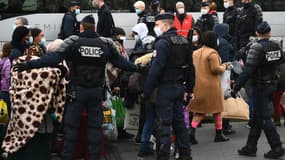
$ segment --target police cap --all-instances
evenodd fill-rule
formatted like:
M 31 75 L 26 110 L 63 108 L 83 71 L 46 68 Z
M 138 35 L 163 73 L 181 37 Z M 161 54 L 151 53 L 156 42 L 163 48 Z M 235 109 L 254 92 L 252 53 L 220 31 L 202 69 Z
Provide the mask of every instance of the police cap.
M 88 15 L 86 16 L 82 19 L 81 23 L 84 23 L 95 24 L 95 20 L 93 16 L 92 15 Z
M 173 20 L 174 19 L 174 15 L 170 13 L 166 12 L 167 13 L 160 14 L 155 17 L 155 21 L 162 20 Z
M 152 0 L 150 4 L 150 6 L 158 6 L 160 2 L 158 1 L 160 0 Z
M 70 8 L 72 6 L 80 6 L 80 1 L 76 0 L 71 0 L 69 4 Z
M 258 25 L 257 28 L 257 32 L 260 34 L 265 34 L 270 32 L 271 30 L 271 28 L 267 21 L 264 21 Z
M 201 5 L 201 7 L 205 7 L 209 6 L 209 3 L 207 2 L 202 2 Z

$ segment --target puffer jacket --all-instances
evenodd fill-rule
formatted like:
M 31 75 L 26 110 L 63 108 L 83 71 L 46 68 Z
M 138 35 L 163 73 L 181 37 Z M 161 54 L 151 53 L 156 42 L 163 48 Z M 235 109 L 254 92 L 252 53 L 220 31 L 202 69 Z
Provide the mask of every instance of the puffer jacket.
M 2 58 L 0 61 L 0 65 L 1 77 L 1 91 L 9 91 L 10 81 L 11 74 L 10 76 L 11 65 L 9 57 L 4 57 L 6 58 Z

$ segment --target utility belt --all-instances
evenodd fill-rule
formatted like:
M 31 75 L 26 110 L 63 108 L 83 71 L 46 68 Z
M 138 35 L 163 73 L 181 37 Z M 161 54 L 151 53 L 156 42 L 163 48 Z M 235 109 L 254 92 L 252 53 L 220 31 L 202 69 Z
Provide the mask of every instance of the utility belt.
M 255 80 L 254 79 L 253 84 L 259 87 L 273 85 L 277 85 L 277 80 Z
M 67 101 L 71 102 L 76 99 L 76 92 L 78 87 L 89 89 L 88 88 L 90 89 L 93 88 L 103 88 L 103 85 L 94 86 L 88 87 L 89 86 L 85 87 L 87 86 L 78 85 L 73 83 L 69 85 L 68 84 L 67 91 Z
M 162 80 L 160 84 L 163 85 L 175 85 L 179 84 L 183 85 L 184 81 L 185 80 Z

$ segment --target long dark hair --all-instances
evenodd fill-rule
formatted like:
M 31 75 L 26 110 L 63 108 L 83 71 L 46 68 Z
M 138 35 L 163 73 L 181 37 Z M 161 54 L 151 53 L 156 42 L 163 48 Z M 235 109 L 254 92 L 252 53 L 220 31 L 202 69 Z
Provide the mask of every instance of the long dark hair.
M 204 33 L 203 39 L 204 45 L 205 45 L 216 50 L 217 50 L 217 37 L 218 37 L 216 32 L 212 31 L 208 31 Z
M 203 44 L 203 35 L 201 31 L 198 27 L 193 27 L 189 32 L 187 38 L 189 42 L 191 50 L 192 48 L 193 50 L 192 40 L 194 32 L 195 30 L 197 32 L 199 37 L 198 42 L 198 46 L 202 46 Z
M 29 31 L 31 31 L 31 36 L 34 38 L 38 36 L 39 36 L 39 35 L 42 31 L 42 30 L 37 28 L 33 28 Z
M 29 29 L 23 26 L 20 26 L 16 28 L 13 33 L 12 38 L 11 44 L 12 48 L 14 48 L 18 49 L 22 52 L 24 52 L 27 47 L 27 46 L 24 41 L 23 41 L 25 37 L 29 34 Z

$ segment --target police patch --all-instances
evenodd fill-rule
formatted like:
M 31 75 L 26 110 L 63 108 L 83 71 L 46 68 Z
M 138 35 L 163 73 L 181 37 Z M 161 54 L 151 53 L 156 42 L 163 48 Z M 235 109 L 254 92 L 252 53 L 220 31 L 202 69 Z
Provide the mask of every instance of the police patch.
M 103 53 L 104 53 L 100 47 L 95 47 L 85 46 L 81 46 L 79 49 L 79 51 L 83 57 L 93 57 L 100 58 Z
M 153 52 L 153 57 L 156 57 L 157 55 L 157 51 L 155 49 Z

